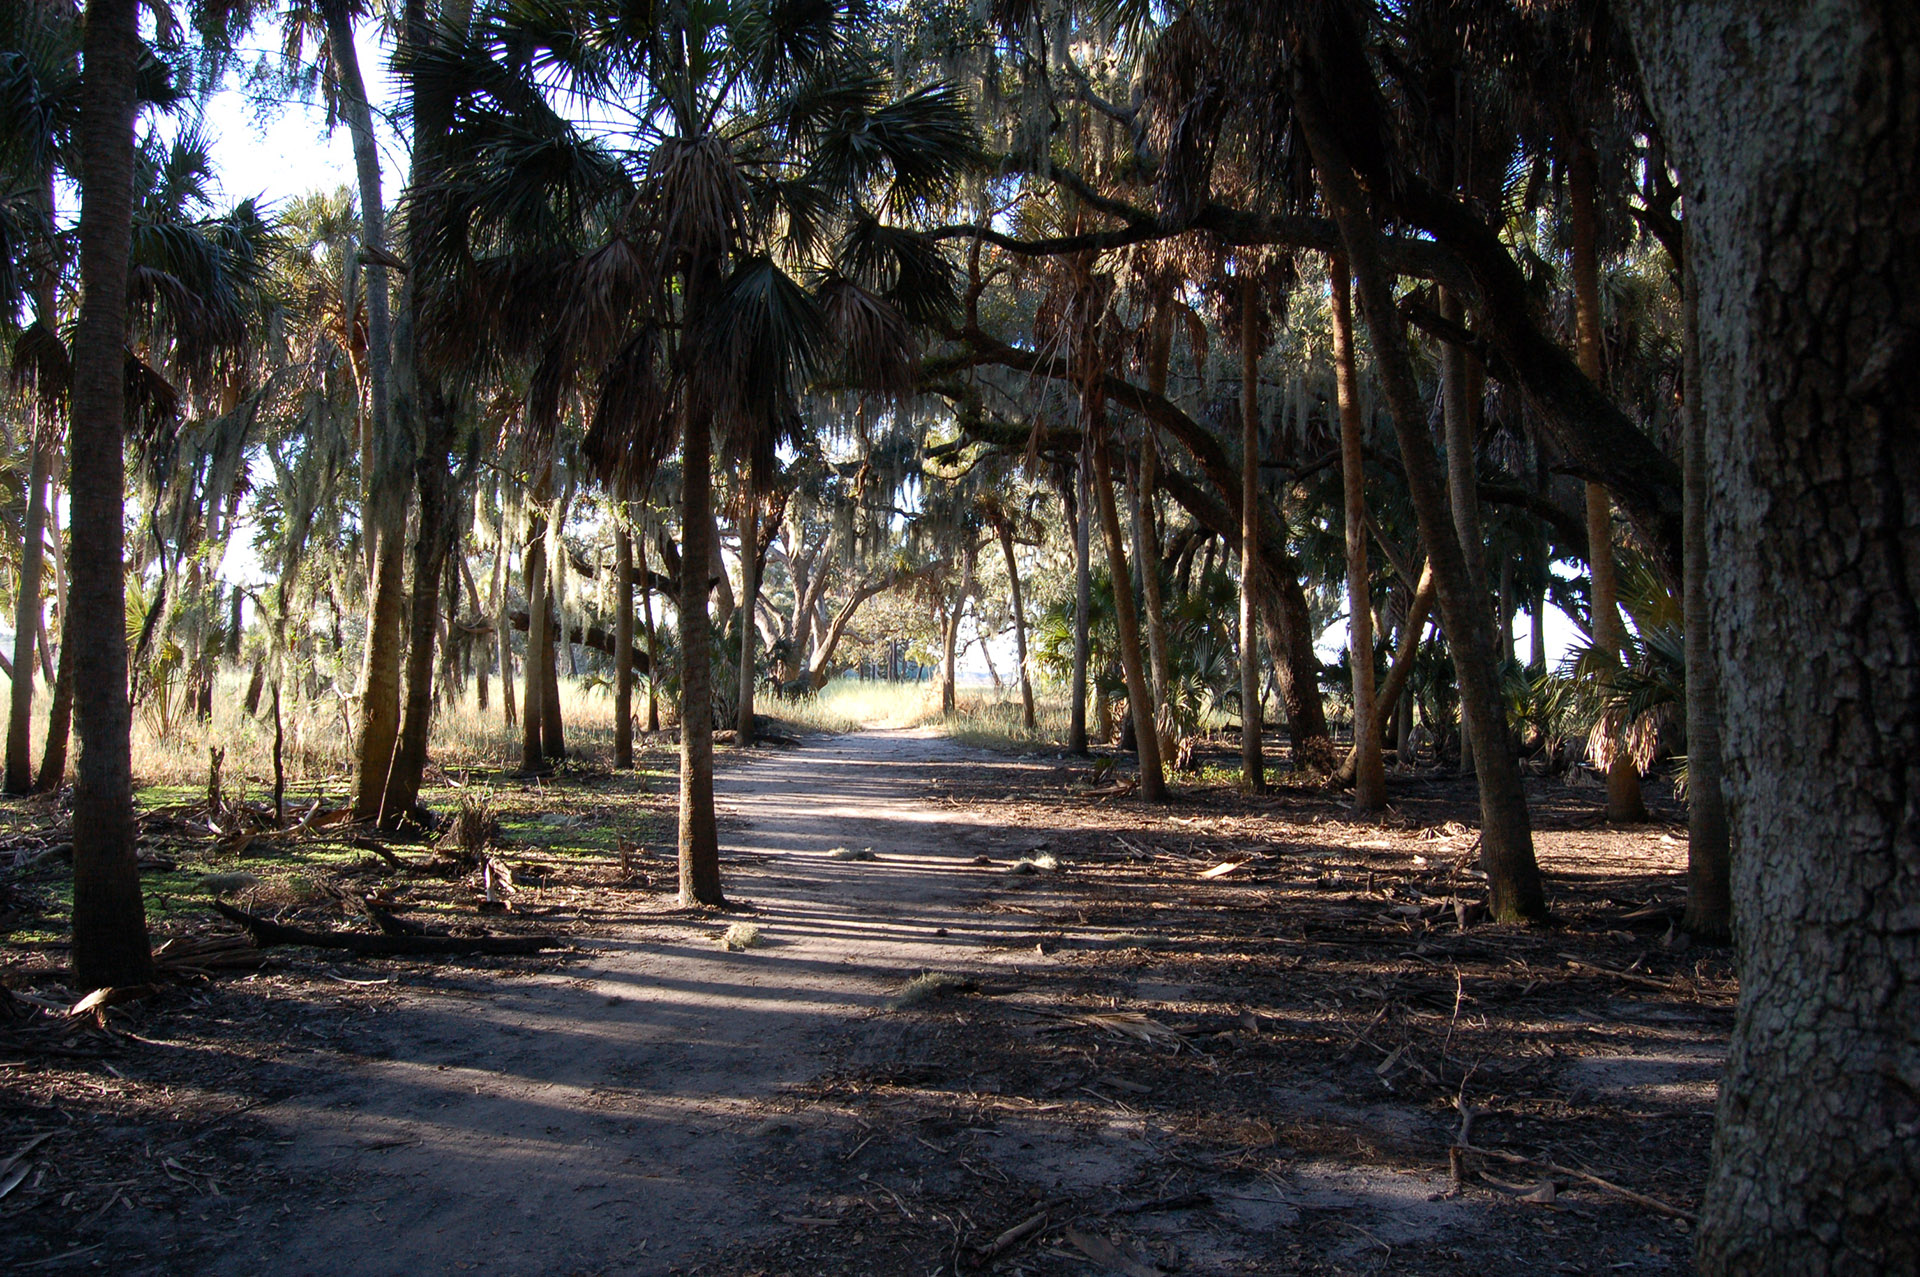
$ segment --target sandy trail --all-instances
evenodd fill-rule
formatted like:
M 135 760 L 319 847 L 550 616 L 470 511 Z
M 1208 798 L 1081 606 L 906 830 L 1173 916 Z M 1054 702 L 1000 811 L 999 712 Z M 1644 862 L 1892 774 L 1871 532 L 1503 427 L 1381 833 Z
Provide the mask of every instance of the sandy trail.
M 976 814 L 923 801 L 930 777 L 1009 764 L 915 731 L 870 731 L 752 759 L 718 778 L 726 888 L 764 930 L 765 947 L 735 954 L 716 946 L 717 921 L 626 926 L 560 972 L 504 981 L 476 974 L 464 993 L 408 989 L 369 1026 L 373 1049 L 315 1050 L 300 1061 L 312 1082 L 299 1094 L 257 1111 L 277 1133 L 251 1148 L 262 1164 L 295 1186 L 269 1218 L 208 1220 L 222 1236 L 218 1256 L 196 1255 L 205 1271 L 375 1274 L 657 1272 L 782 1232 L 805 1191 L 760 1167 L 759 1101 L 834 1065 L 834 1052 L 908 975 L 925 968 L 981 970 L 1010 959 L 985 915 L 967 910 L 1001 870 L 973 863 L 983 853 L 1003 862 L 1025 850 L 1019 833 L 980 825 Z M 832 858 L 840 847 L 874 851 L 872 862 Z

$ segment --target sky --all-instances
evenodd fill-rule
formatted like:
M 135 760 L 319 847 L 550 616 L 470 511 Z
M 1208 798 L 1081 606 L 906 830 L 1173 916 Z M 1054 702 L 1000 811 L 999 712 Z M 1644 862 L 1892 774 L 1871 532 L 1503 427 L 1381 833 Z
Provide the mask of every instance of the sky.
M 249 197 L 263 197 L 269 203 L 281 203 L 293 197 L 356 183 L 349 133 L 343 125 L 327 130 L 323 103 L 293 100 L 257 101 L 242 89 L 239 75 L 230 73 L 224 88 L 209 100 L 204 118 L 223 201 L 230 203 Z M 381 153 L 383 196 L 390 202 L 402 185 L 406 151 L 386 122 L 386 107 L 396 87 L 387 70 L 388 51 L 375 37 L 371 24 L 362 26 L 355 38 L 361 70 L 374 106 Z M 249 62 L 277 53 L 270 33 L 262 30 L 243 48 L 242 59 Z
M 257 196 L 271 206 L 308 193 L 354 185 L 355 175 L 350 139 L 344 125 L 328 130 L 322 103 L 296 101 L 260 102 L 243 90 L 238 76 L 230 75 L 226 86 L 208 102 L 203 123 L 210 140 L 219 192 L 224 203 Z M 383 197 L 390 204 L 402 185 L 407 151 L 386 121 L 396 87 L 387 69 L 388 50 L 376 39 L 372 25 L 362 25 L 356 40 L 361 70 L 374 104 L 381 154 Z M 221 575 L 252 584 L 261 575 L 248 537 L 233 537 Z M 1545 637 L 1549 661 L 1557 661 L 1581 635 L 1565 614 L 1548 607 Z M 1334 660 L 1348 639 L 1344 615 L 1323 631 L 1315 645 L 1322 659 Z M 1004 671 L 1013 667 L 1013 644 L 1010 634 L 994 643 L 994 665 Z M 1516 621 L 1516 657 L 1524 662 L 1529 654 L 1529 622 L 1523 614 Z M 963 663 L 963 674 L 984 681 L 987 667 L 975 650 Z M 249 60 L 274 52 L 272 42 L 263 31 L 249 46 Z

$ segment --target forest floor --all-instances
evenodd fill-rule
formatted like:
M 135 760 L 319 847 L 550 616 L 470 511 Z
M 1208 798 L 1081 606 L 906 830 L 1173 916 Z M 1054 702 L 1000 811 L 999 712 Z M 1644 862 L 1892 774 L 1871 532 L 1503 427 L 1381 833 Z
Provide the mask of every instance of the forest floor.
M 494 783 L 518 888 L 514 913 L 479 918 L 475 875 L 401 846 L 402 870 L 352 847 L 249 849 L 300 863 L 235 899 L 310 927 L 343 926 L 341 901 L 367 889 L 443 929 L 556 933 L 567 947 L 538 957 L 354 959 L 310 947 L 267 949 L 258 969 L 170 983 L 153 997 L 70 1018 L 54 888 L 31 873 L 1 876 L 0 1055 L 0 1270 L 134 1274 L 898 1274 L 1684 1272 L 1736 990 L 1725 950 L 1693 950 L 1672 930 L 1684 889 L 1685 831 L 1671 802 L 1654 804 L 1669 822 L 1616 831 L 1599 824 L 1600 790 L 1529 781 L 1556 925 L 1522 930 L 1475 920 L 1471 784 L 1433 774 L 1393 778 L 1388 816 L 1357 823 L 1335 795 L 1282 785 L 1265 798 L 1194 786 L 1159 811 L 1111 794 L 1084 761 L 986 754 L 910 729 L 727 752 L 719 782 L 728 912 L 675 909 L 664 754 L 636 776 L 586 768 L 541 784 Z M 181 880 L 155 909 L 156 933 L 203 938 L 229 930 Z M 52 838 L 57 809 L 7 809 L 0 850 Z M 751 948 L 718 943 L 734 923 L 760 929 Z

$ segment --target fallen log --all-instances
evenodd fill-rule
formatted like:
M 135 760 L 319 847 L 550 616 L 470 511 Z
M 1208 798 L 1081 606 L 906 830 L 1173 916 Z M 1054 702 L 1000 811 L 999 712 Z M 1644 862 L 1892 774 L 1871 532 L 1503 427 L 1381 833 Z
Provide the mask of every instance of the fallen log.
M 247 913 L 217 900 L 212 905 L 223 916 L 245 928 L 258 946 L 297 945 L 343 950 L 362 956 L 526 955 L 563 946 L 563 939 L 549 935 L 467 937 L 370 934 L 351 932 L 322 932 L 287 926 Z

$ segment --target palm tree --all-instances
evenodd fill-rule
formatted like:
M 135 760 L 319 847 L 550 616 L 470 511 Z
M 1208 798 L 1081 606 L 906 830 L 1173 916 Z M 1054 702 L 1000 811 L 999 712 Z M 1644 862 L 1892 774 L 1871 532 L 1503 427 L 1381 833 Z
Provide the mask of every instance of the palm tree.
M 1336 254 L 1329 257 L 1330 307 L 1340 429 L 1350 650 L 1352 668 L 1355 808 L 1373 812 L 1385 806 L 1385 783 L 1381 736 L 1374 705 L 1375 687 L 1372 605 L 1367 550 L 1364 442 L 1351 308 L 1351 277 L 1344 256 Z
M 737 2 L 678 7 L 637 23 L 621 5 L 589 6 L 553 22 L 523 5 L 479 11 L 465 33 L 446 32 L 410 56 L 409 76 L 446 82 L 460 123 L 445 167 L 415 189 L 426 255 L 413 268 L 443 282 L 450 299 L 434 335 L 456 328 L 530 364 L 528 425 L 546 432 L 576 385 L 594 385 L 585 455 L 604 479 L 637 489 L 677 444 L 680 457 L 681 894 L 688 903 L 722 904 L 712 792 L 712 676 L 707 564 L 713 561 L 713 439 L 757 482 L 771 473 L 775 452 L 802 427 L 800 391 L 838 353 L 854 384 L 898 395 L 911 384 L 913 329 L 951 304 L 950 269 L 931 245 L 880 220 L 943 196 L 974 150 L 955 96 L 932 85 L 893 100 L 867 25 L 852 7 Z M 607 112 L 631 111 L 630 151 L 616 156 L 606 130 L 590 140 L 547 104 L 549 92 L 591 97 Z M 512 287 L 525 306 L 500 307 L 499 288 Z M 631 79 L 639 101 L 629 109 L 617 91 Z
M 132 804 L 127 650 L 124 640 L 123 516 L 127 283 L 133 219 L 135 78 L 141 53 L 137 0 L 91 0 L 84 29 L 85 78 L 78 132 L 84 182 L 80 218 L 81 305 L 75 345 L 68 489 L 74 526 L 90 533 L 74 539 L 70 559 L 70 619 L 66 638 L 75 650 L 76 721 L 81 744 L 74 798 L 73 964 L 77 983 L 85 988 L 142 983 L 151 975 L 151 957 L 136 862 Z
M 15 380 L 31 380 L 35 392 L 32 439 L 15 620 L 15 647 L 4 783 L 6 793 L 27 793 L 33 786 L 31 739 L 33 644 L 41 629 L 42 550 L 48 510 L 47 486 L 61 438 L 71 371 L 65 346 L 59 337 L 58 293 L 64 261 L 53 223 L 55 179 L 64 154 L 70 157 L 80 92 L 78 60 L 80 34 L 69 7 L 35 2 L 10 11 L 0 32 L 0 47 L 9 50 L 0 65 L 0 172 L 17 196 L 17 230 L 1 237 L 21 250 L 7 253 L 8 276 L 22 285 L 18 290 L 0 280 L 0 302 L 11 319 L 18 291 L 31 297 L 34 321 L 15 341 Z

